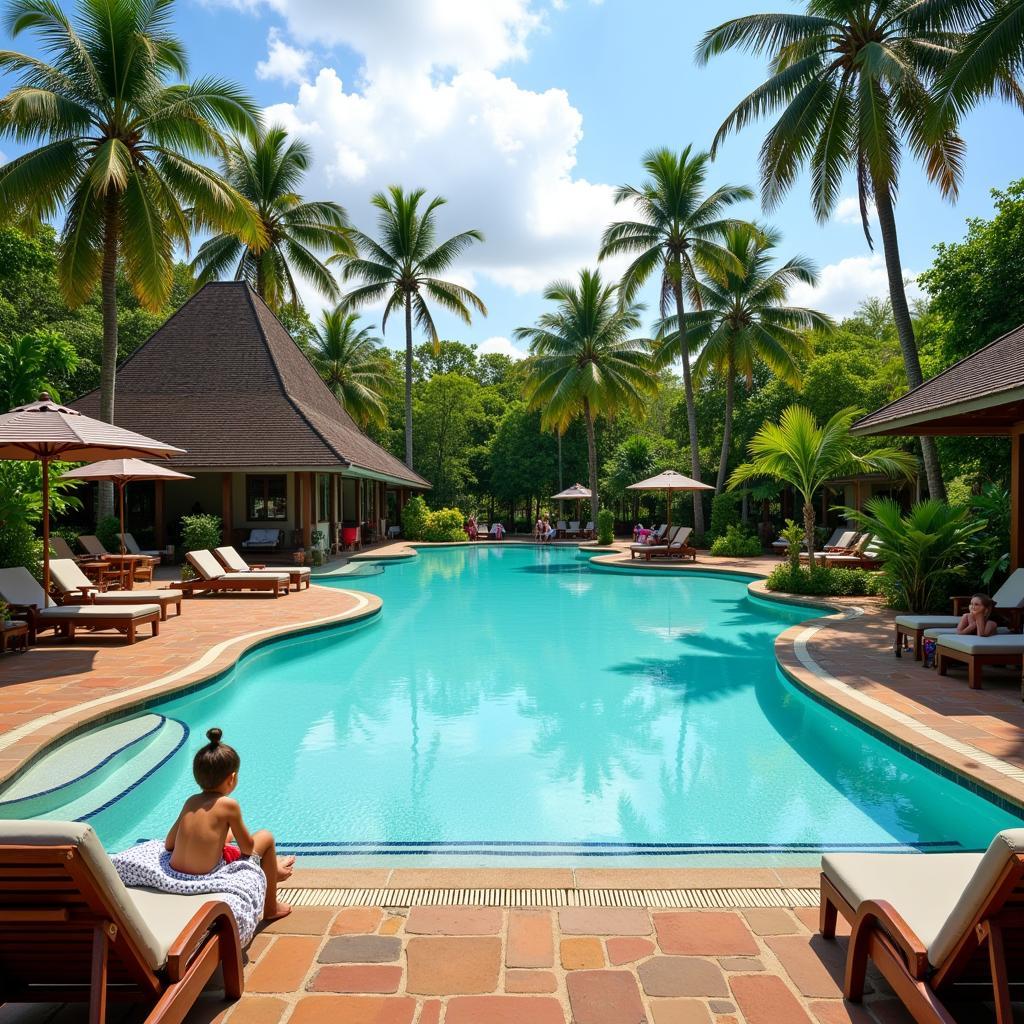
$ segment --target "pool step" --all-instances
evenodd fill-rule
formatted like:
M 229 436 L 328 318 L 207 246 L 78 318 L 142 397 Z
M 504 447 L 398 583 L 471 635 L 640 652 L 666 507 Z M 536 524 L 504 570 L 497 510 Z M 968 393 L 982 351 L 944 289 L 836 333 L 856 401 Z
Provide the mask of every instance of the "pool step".
M 157 714 L 147 714 L 90 731 L 68 741 L 42 757 L 0 794 L 0 819 L 44 817 L 61 820 L 84 820 L 132 788 L 158 768 L 178 750 L 188 735 L 187 727 L 179 721 Z

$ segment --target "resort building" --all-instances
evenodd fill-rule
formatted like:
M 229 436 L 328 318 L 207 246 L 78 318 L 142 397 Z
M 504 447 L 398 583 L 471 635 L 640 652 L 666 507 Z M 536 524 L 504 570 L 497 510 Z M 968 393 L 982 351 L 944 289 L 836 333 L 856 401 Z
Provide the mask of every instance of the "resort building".
M 121 365 L 118 372 L 115 413 L 116 424 L 183 448 L 188 453 L 170 460 L 167 465 L 196 477 L 193 481 L 133 485 L 134 500 L 153 504 L 141 521 L 155 524 L 154 546 L 162 549 L 180 516 L 200 511 L 221 515 L 226 543 L 240 543 L 255 529 L 279 530 L 282 546 L 311 548 L 313 530 L 323 531 L 332 547 L 339 541 L 343 523 L 352 539 L 357 526 L 363 538 L 377 536 L 400 519 L 400 510 L 413 491 L 429 489 L 430 484 L 361 432 L 275 315 L 248 283 L 231 281 L 206 284 Z M 94 418 L 99 415 L 99 391 L 92 391 L 71 404 Z

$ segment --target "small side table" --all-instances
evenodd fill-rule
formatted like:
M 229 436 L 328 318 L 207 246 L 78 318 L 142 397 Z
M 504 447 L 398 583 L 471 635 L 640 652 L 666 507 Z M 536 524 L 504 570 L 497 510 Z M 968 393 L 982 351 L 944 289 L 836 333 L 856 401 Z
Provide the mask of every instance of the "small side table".
M 0 653 L 4 653 L 9 649 L 23 652 L 27 650 L 29 629 L 28 623 L 22 620 L 0 621 Z

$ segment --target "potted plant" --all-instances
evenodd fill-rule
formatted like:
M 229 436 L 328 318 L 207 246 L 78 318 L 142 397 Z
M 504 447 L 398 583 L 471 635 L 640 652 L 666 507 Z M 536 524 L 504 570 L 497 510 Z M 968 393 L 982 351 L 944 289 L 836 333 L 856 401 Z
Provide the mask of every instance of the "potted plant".
M 316 529 L 311 532 L 311 542 L 312 546 L 311 557 L 312 563 L 317 566 L 322 565 L 325 560 L 328 540 L 326 533 L 320 529 Z
M 305 549 L 300 547 L 293 552 L 293 560 L 296 565 L 303 565 L 305 562 Z
M 10 614 L 10 605 L 0 597 L 0 625 L 5 624 L 8 622 Z

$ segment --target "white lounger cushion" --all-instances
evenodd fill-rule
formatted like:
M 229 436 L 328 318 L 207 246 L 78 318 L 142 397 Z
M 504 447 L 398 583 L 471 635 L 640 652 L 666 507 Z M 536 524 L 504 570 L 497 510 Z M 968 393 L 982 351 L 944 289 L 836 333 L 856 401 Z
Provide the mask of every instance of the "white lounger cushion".
M 106 606 L 88 605 L 71 605 L 38 609 L 39 620 L 67 621 L 72 620 L 109 619 L 113 617 L 138 618 L 160 613 L 160 605 L 135 603 L 119 606 L 115 609 Z
M 937 639 L 937 646 L 968 654 L 993 654 L 1024 655 L 1024 634 L 999 634 L 989 637 L 981 637 L 974 635 L 966 635 L 944 634 Z
M 236 582 L 241 581 L 251 581 L 255 578 L 260 579 L 275 579 L 286 584 L 290 582 L 290 578 L 286 572 L 275 572 L 267 571 L 263 572 L 251 571 L 246 572 L 226 572 L 215 578 L 218 580 Z
M 1024 568 L 1017 568 L 1006 580 L 992 597 L 998 607 L 1007 608 L 1024 606 Z
M 91 826 L 83 823 L 40 820 L 0 820 L 0 845 L 16 845 L 35 846 L 68 845 L 76 848 L 84 863 L 88 865 L 100 886 L 104 889 L 111 904 L 121 912 L 126 927 L 153 969 L 158 970 L 165 964 L 170 946 L 203 903 L 223 899 L 222 893 L 199 897 L 188 897 L 155 892 L 145 889 L 129 889 L 123 884 Z
M 924 636 L 930 638 L 936 638 L 940 636 L 956 635 L 956 627 L 944 626 L 946 627 L 932 627 L 924 630 Z M 997 632 L 994 636 L 1006 635 L 1010 635 L 1010 630 L 1006 627 L 997 627 Z
M 297 573 L 301 576 L 311 575 L 311 568 L 307 566 L 269 566 L 259 569 L 250 569 L 249 572 L 260 575 L 275 574 L 287 574 Z
M 916 629 L 923 629 L 935 627 L 951 626 L 956 627 L 960 620 L 961 616 L 943 615 L 916 615 L 909 614 L 896 616 L 895 621 L 896 625 Z
M 912 854 L 875 854 L 837 853 L 822 856 L 822 871 L 855 910 L 866 900 L 888 901 L 903 918 L 928 950 L 931 963 L 936 967 L 950 947 L 950 940 L 938 941 L 957 904 L 983 859 L 983 855 L 976 853 Z
M 137 602 L 145 603 L 152 602 L 160 602 L 164 600 L 177 601 L 182 599 L 182 591 L 170 589 L 154 590 L 109 591 L 96 594 L 92 600 L 97 604 L 117 604 Z
M 287 567 L 268 566 L 254 571 L 233 546 L 225 546 L 214 549 L 214 553 L 217 557 L 230 571 L 238 573 L 250 572 L 265 573 L 291 573 L 298 572 L 300 576 L 309 575 L 311 571 L 310 567 L 300 566 Z

